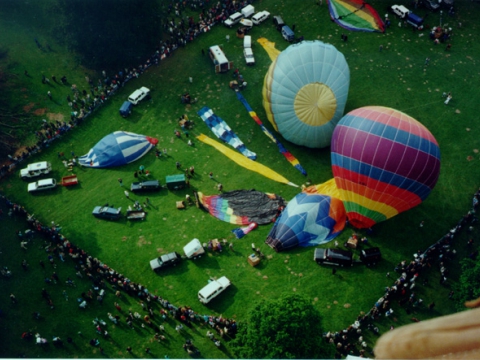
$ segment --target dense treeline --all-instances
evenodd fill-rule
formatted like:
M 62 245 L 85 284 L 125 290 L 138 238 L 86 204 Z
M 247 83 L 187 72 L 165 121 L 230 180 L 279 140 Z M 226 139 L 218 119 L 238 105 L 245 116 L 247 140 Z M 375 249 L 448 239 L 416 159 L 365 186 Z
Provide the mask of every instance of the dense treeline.
M 139 61 L 152 53 L 161 37 L 161 21 L 162 15 L 158 0 L 117 0 L 85 1 L 57 0 L 49 10 L 56 14 L 56 23 L 54 31 L 56 36 L 80 57 L 81 63 L 85 66 L 97 69 L 112 69 L 116 70 L 125 66 L 138 65 Z

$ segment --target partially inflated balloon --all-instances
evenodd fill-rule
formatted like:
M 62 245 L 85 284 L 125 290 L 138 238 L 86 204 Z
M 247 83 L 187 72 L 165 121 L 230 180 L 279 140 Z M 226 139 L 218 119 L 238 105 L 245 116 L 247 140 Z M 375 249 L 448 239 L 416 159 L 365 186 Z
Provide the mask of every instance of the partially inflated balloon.
M 325 195 L 300 193 L 291 200 L 273 226 L 267 238 L 266 243 L 271 247 L 277 251 L 281 251 L 298 246 L 313 246 L 325 243 L 331 240 L 341 233 L 345 225 L 346 219 L 345 210 L 341 200 Z
M 305 41 L 298 44 L 292 45 L 282 52 L 271 65 L 265 77 L 263 92 L 263 103 L 269 120 L 280 134 L 286 139 L 296 144 L 313 148 L 320 148 L 329 146 L 334 127 L 343 115 L 344 108 L 347 100 L 350 78 L 349 68 L 344 56 L 334 46 L 318 41 Z
M 78 159 L 80 165 L 88 167 L 101 168 L 119 166 L 133 162 L 143 156 L 158 143 L 157 139 L 148 136 L 122 131 L 117 131 L 106 136 L 97 143 L 89 152 Z
M 437 142 L 429 130 L 415 119 L 399 111 L 387 107 L 371 106 L 353 110 L 342 118 L 335 129 L 332 138 L 331 150 L 332 168 L 336 184 L 341 194 L 350 223 L 357 228 L 367 228 L 379 222 L 390 218 L 419 204 L 427 198 L 437 182 L 440 169 L 440 150 Z

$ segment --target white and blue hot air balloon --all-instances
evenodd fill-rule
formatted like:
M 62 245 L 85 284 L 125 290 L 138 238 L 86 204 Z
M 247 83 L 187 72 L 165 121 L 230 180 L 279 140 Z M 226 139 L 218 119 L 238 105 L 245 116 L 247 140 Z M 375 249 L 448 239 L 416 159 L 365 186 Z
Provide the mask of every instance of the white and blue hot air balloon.
M 263 91 L 263 104 L 269 120 L 277 131 L 287 140 L 295 144 L 313 148 L 321 148 L 330 146 L 331 137 L 336 124 L 342 118 L 347 99 L 350 80 L 350 74 L 348 65 L 343 54 L 332 45 L 317 41 L 304 41 L 298 44 L 292 45 L 278 55 L 276 59 L 271 65 L 265 77 Z
M 346 223 L 346 214 L 344 206 L 341 200 L 326 195 L 314 194 L 300 193 L 291 200 L 280 216 L 276 221 L 267 238 L 266 243 L 276 251 L 283 251 L 298 246 L 313 246 L 322 244 L 331 240 L 341 233 Z
M 106 136 L 101 140 L 85 155 L 81 156 L 78 160 L 80 165 L 88 167 L 99 168 L 111 167 L 124 165 L 132 162 L 140 158 L 148 152 L 153 147 L 158 143 L 158 139 L 153 138 L 143 135 L 122 131 L 117 131 Z

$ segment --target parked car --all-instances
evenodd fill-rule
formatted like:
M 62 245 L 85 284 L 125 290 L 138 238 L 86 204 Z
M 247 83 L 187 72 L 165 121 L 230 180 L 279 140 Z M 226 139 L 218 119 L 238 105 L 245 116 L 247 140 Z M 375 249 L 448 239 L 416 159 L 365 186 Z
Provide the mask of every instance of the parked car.
M 130 189 L 133 192 L 152 191 L 156 191 L 161 189 L 161 186 L 158 180 L 146 180 L 148 181 L 136 182 L 132 183 Z
M 158 271 L 165 268 L 172 266 L 174 266 L 181 261 L 181 258 L 179 254 L 175 252 L 171 252 L 171 253 L 166 254 L 156 258 L 150 261 L 150 265 L 153 271 Z
M 204 248 L 200 242 L 197 238 L 195 238 L 187 244 L 183 249 L 186 257 L 189 259 L 196 259 L 197 257 L 201 257 L 205 252 Z
M 258 25 L 264 21 L 269 18 L 270 14 L 268 11 L 261 11 L 253 16 L 252 19 L 253 24 Z
M 255 60 L 252 49 L 250 48 L 244 48 L 244 51 L 243 51 L 246 63 L 248 66 L 255 65 Z
M 292 29 L 287 25 L 283 26 L 281 31 L 283 38 L 289 42 L 293 42 L 295 39 L 295 35 Z
M 391 8 L 392 12 L 397 16 L 402 19 L 406 18 L 406 17 L 410 11 L 404 6 L 402 5 L 392 5 Z
M 198 297 L 200 302 L 206 304 L 216 297 L 228 287 L 229 287 L 231 283 L 229 279 L 223 276 L 217 280 L 212 280 L 204 287 L 198 292 Z
M 229 18 L 224 21 L 224 25 L 230 28 L 234 25 L 240 22 L 240 21 L 244 16 L 241 12 L 237 12 L 229 16 Z
M 28 184 L 28 192 L 36 192 L 55 188 L 57 185 L 56 180 L 52 178 L 48 178 L 50 179 L 45 179 L 34 182 Z
M 129 101 L 125 101 L 122 105 L 119 110 L 120 115 L 125 118 L 126 117 L 128 117 L 131 113 L 133 106 L 133 104 Z
M 50 173 L 52 169 L 51 163 L 50 163 L 46 161 L 41 161 L 43 162 L 39 162 L 30 164 L 25 168 L 20 170 L 20 176 L 22 179 L 26 179 L 35 177 Z
M 273 16 L 273 22 L 276 27 L 277 30 L 280 31 L 281 31 L 283 26 L 285 26 L 285 22 L 283 20 L 281 16 Z
M 314 254 L 314 260 L 320 265 L 334 265 L 342 267 L 345 266 L 353 266 L 353 254 L 349 251 L 338 249 L 328 249 L 316 248 Z
M 137 105 L 140 101 L 149 96 L 150 91 L 149 89 L 145 87 L 141 87 L 141 88 L 136 90 L 128 97 L 128 101 L 134 105 Z
M 439 4 L 438 0 L 422 0 L 423 5 L 429 10 L 434 11 L 438 10 L 440 8 L 440 4 Z
M 103 206 L 99 206 L 95 207 L 91 214 L 95 216 L 95 217 L 104 219 L 113 220 L 118 220 L 121 216 L 121 207 L 117 208 L 111 207 L 107 205 Z
M 382 258 L 380 249 L 377 247 L 372 247 L 374 248 L 370 248 L 362 250 L 360 254 L 360 259 L 364 264 L 368 266 L 372 265 L 376 265 L 381 259 Z

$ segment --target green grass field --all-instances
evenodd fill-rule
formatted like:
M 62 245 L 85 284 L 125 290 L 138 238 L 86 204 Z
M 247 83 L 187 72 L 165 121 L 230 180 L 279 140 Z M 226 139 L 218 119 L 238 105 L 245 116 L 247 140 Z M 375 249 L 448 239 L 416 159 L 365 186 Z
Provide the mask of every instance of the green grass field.
M 369 245 L 381 247 L 384 259 L 376 268 L 356 267 L 340 270 L 332 277 L 330 268 L 320 267 L 312 260 L 314 248 L 300 248 L 277 254 L 263 242 L 272 226 L 262 226 L 238 241 L 231 232 L 235 225 L 222 222 L 195 207 L 179 212 L 174 204 L 196 189 L 208 195 L 219 193 L 214 186 L 221 181 L 225 191 L 251 188 L 280 195 L 290 201 L 300 189 L 278 183 L 238 166 L 215 150 L 193 138 L 202 133 L 214 137 L 195 112 L 205 105 L 211 107 L 258 156 L 257 160 L 299 185 L 306 183 L 306 179 L 288 163 L 252 120 L 228 85 L 232 73 L 215 75 L 211 60 L 200 51 L 219 43 L 249 84 L 242 93 L 267 127 L 271 128 L 262 105 L 263 78 L 271 62 L 267 54 L 255 40 L 264 36 L 282 50 L 289 46 L 268 20 L 251 31 L 256 65 L 247 69 L 242 54 L 242 41 L 234 36 L 234 31 L 219 25 L 160 64 L 129 83 L 81 125 L 28 161 L 50 160 L 55 168 L 51 176 L 58 180 L 69 173 L 57 156 L 58 152 L 84 154 L 105 135 L 117 130 L 126 130 L 159 138 L 159 148 L 167 148 L 169 157 L 157 159 L 152 151 L 139 161 L 118 168 L 106 169 L 75 168 L 81 184 L 73 188 L 58 188 L 49 192 L 33 195 L 27 193 L 25 183 L 14 174 L 0 183 L 0 191 L 13 201 L 23 205 L 45 224 L 58 223 L 69 240 L 121 273 L 178 306 L 188 305 L 201 314 L 218 314 L 241 321 L 257 300 L 274 298 L 283 293 L 297 292 L 310 299 L 322 314 L 326 330 L 340 330 L 350 325 L 362 311 L 367 312 L 393 281 L 385 276 L 400 261 L 438 240 L 468 211 L 480 177 L 479 156 L 480 141 L 476 103 L 480 93 L 476 85 L 480 76 L 477 63 L 480 47 L 477 41 L 479 4 L 459 2 L 455 19 L 444 14 L 443 21 L 453 28 L 452 49 L 447 52 L 443 44 L 436 46 L 424 35 L 393 23 L 387 34 L 348 33 L 348 42 L 343 42 L 339 36 L 346 31 L 330 21 L 327 5 L 319 6 L 313 1 L 255 1 L 256 9 L 282 15 L 287 24 L 296 24 L 296 32 L 307 40 L 320 40 L 335 45 L 346 57 L 351 73 L 349 96 L 345 112 L 367 105 L 382 105 L 400 110 L 423 123 L 437 139 L 441 149 L 442 165 L 439 181 L 427 200 L 419 206 L 375 226 Z M 169 320 L 166 325 L 167 341 L 160 344 L 152 342 L 153 332 L 138 326 L 132 331 L 125 325 L 108 327 L 110 339 L 100 339 L 105 354 L 87 344 L 96 335 L 92 321 L 96 316 L 107 321 L 107 312 L 115 312 L 113 291 L 108 293 L 103 304 L 93 304 L 83 311 L 78 309 L 76 298 L 92 284 L 76 277 L 73 261 L 59 262 L 56 270 L 61 279 L 75 278 L 77 289 L 43 282 L 53 271 L 49 266 L 44 270 L 37 264 L 46 258 L 43 239 L 37 236 L 26 252 L 19 247 L 16 231 L 27 229 L 21 218 L 7 216 L 3 207 L 0 264 L 14 271 L 11 279 L 0 278 L 2 319 L 0 357 L 53 357 L 187 357 L 181 346 L 186 338 L 192 338 L 204 358 L 234 358 L 226 338 L 219 350 L 205 336 L 206 326 L 195 326 L 182 336 L 175 333 L 175 321 Z M 70 116 L 66 98 L 70 91 L 66 86 L 41 84 L 41 75 L 68 76 L 69 83 L 88 90 L 85 75 L 97 80 L 101 75 L 78 64 L 73 55 L 53 41 L 39 19 L 0 9 L 2 45 L 10 51 L 5 63 L 14 77 L 13 103 L 24 106 L 33 102 L 32 110 L 46 108 L 45 115 L 38 117 L 38 126 L 49 113 Z M 174 167 L 177 160 L 183 168 L 194 165 L 196 172 L 189 189 L 176 192 L 167 191 L 130 197 L 143 202 L 148 195 L 151 202 L 146 220 L 142 222 L 96 220 L 91 214 L 92 209 L 107 202 L 126 209 L 132 202 L 125 197 L 116 179 L 121 178 L 127 188 L 134 179 L 133 174 L 142 164 L 164 184 L 165 176 L 181 172 Z M 234 243 L 234 252 L 210 253 L 196 261 L 183 261 L 178 267 L 155 274 L 149 268 L 149 259 L 170 251 L 182 252 L 183 246 L 195 236 L 203 242 L 216 238 L 224 238 Z M 447 287 L 438 286 L 439 273 L 435 268 L 429 269 L 430 286 L 417 288 L 417 295 L 427 303 L 435 300 L 437 306 L 433 312 L 421 308 L 415 316 L 424 319 L 455 312 L 454 303 L 446 297 L 459 273 L 455 266 L 465 253 L 466 233 L 458 239 L 458 254 Z M 332 177 L 329 149 L 313 150 L 282 141 L 308 172 L 312 183 L 319 184 Z M 210 278 L 226 275 L 234 285 L 206 307 L 198 303 L 197 292 Z M 20 335 L 29 328 L 47 338 L 73 336 L 75 344 L 57 348 L 51 344 L 43 349 L 21 339 Z M 140 103 L 129 118 L 119 117 L 118 109 L 127 96 L 141 85 L 151 89 L 151 100 Z M 187 114 L 197 124 L 190 134 L 195 146 L 188 147 L 186 138 L 176 139 L 173 133 L 182 114 Z M 410 316 L 394 303 L 395 317 L 381 320 L 381 332 L 410 322 Z M 246 261 L 253 242 L 267 255 L 258 267 L 252 268 Z M 52 311 L 39 296 L 41 287 L 47 287 L 56 305 Z M 137 299 L 123 296 L 120 300 L 123 309 L 141 310 Z M 195 105 L 183 106 L 179 96 L 187 91 L 199 100 Z M 42 52 L 35 47 L 34 36 L 42 42 L 49 42 L 54 51 Z M 373 1 L 372 5 L 382 14 L 393 1 Z M 430 27 L 439 24 L 439 13 L 431 13 L 426 21 Z M 452 92 L 453 98 L 448 106 L 443 104 L 442 92 Z M 337 240 L 343 244 L 353 230 L 347 228 Z M 29 271 L 23 271 L 20 264 L 24 258 L 30 263 Z M 11 305 L 8 296 L 13 291 L 19 304 Z M 366 337 L 372 348 L 377 338 L 368 333 Z M 38 310 L 43 317 L 36 321 L 30 314 Z M 146 355 L 143 349 L 151 346 L 152 354 Z M 53 95 L 53 102 L 45 95 L 49 89 Z M 423 219 L 426 225 L 420 231 L 418 225 Z M 424 66 L 426 56 L 431 58 L 429 66 Z M 214 173 L 215 181 L 208 178 L 209 171 Z M 65 301 L 63 290 L 67 291 L 70 300 Z M 23 77 L 26 68 L 32 77 Z M 124 350 L 132 345 L 131 355 Z

